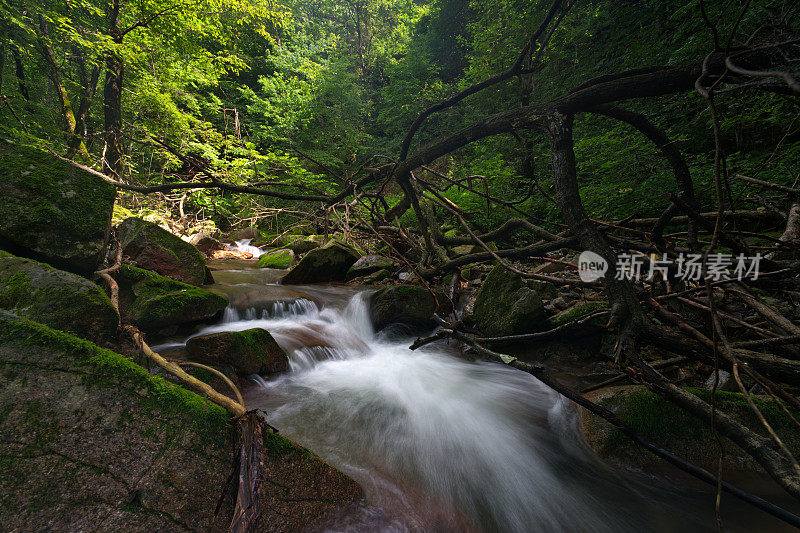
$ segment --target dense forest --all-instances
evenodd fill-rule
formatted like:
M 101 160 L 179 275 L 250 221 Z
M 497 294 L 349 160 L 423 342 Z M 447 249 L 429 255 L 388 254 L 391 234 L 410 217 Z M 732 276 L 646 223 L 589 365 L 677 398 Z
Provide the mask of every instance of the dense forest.
M 139 434 L 184 452 L 198 472 L 169 478 L 198 509 L 163 507 L 174 494 L 128 470 L 102 469 L 124 494 L 102 496 L 110 511 L 80 519 L 100 530 L 201 529 L 241 531 L 357 530 L 530 531 L 534 520 L 546 531 L 674 530 L 680 527 L 775 530 L 800 520 L 800 268 L 800 4 L 786 0 L 207 0 L 0 0 L 0 263 L 0 381 L 9 392 L 29 382 L 18 367 L 34 346 L 58 347 L 113 381 L 130 379 L 165 405 L 181 405 L 156 419 L 123 414 Z M 30 474 L 33 462 L 0 473 L 0 490 L 23 497 L 0 497 L 0 511 L 13 530 L 84 528 L 60 495 L 68 474 Z M 49 455 L 37 414 L 53 395 L 29 386 L 29 405 L 0 392 L 0 463 Z M 699 480 L 697 523 L 661 521 L 632 503 L 613 520 L 607 510 L 628 499 L 643 470 L 680 488 Z M 566 443 L 546 449 L 573 466 L 529 457 L 539 425 L 557 405 L 566 415 L 548 439 L 573 426 Z M 216 436 L 200 452 L 163 427 L 182 427 L 182 415 Z M 603 493 L 611 474 L 586 474 L 598 456 L 614 467 L 616 502 L 596 503 L 578 485 Z M 393 342 L 393 359 L 335 372 L 333 366 L 383 354 Z M 76 436 L 75 425 L 54 433 L 104 442 L 103 424 Z M 66 276 L 94 296 L 91 304 L 63 292 Z M 43 512 L 23 485 L 52 493 Z M 443 381 L 415 381 L 399 361 Z M 463 440 L 490 431 L 493 450 Z M 147 444 L 109 444 L 115 458 Z M 475 399 L 459 396 L 456 376 L 475 390 Z M 128 398 L 104 392 L 106 400 L 112 413 Z M 723 501 L 747 502 L 727 518 Z M 420 428 L 439 417 L 440 434 Z M 63 270 L 57 289 L 45 280 Z M 577 441 L 593 451 L 570 451 Z M 424 403 L 431 386 L 440 394 Z M 407 441 L 424 442 L 424 454 Z

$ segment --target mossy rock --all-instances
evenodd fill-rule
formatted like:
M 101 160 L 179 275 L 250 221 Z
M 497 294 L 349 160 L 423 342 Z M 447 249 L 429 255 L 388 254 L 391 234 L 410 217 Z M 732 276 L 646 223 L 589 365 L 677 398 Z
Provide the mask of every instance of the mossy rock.
M 293 269 L 281 279 L 282 284 L 304 284 L 345 281 L 348 270 L 359 259 L 359 254 L 351 248 L 334 241 L 323 247 L 315 249 L 307 253 Z
M 195 247 L 169 232 L 154 224 L 139 218 L 132 217 L 123 221 L 118 227 L 118 232 L 124 255 L 128 263 L 189 284 L 198 286 L 203 284 L 207 276 L 205 259 L 202 253 Z
M 265 253 L 259 257 L 257 265 L 260 268 L 287 269 L 294 263 L 295 253 L 289 249 L 280 249 L 278 250 L 270 251 Z
M 297 255 L 301 255 L 310 252 L 310 251 L 320 247 L 320 243 L 315 240 L 308 238 L 300 238 L 289 243 L 285 247 L 290 250 Z
M 384 288 L 372 294 L 369 301 L 370 311 L 370 316 L 374 329 L 379 330 L 391 324 L 402 324 L 416 330 L 428 330 L 435 326 L 433 316 L 437 308 L 437 302 L 433 295 L 425 288 L 412 285 L 402 285 Z
M 16 257 L 6 253 L 0 256 L 0 308 L 8 310 L 19 316 L 27 318 L 102 344 L 113 339 L 119 322 L 119 315 L 112 305 L 108 297 L 99 286 L 75 274 L 53 268 L 49 265 L 31 260 Z
M 238 434 L 225 411 L 204 398 L 147 371 L 128 358 L 72 336 L 0 311 L 0 446 L 0 513 L 5 531 L 78 531 L 97 528 L 101 516 L 103 531 L 151 532 L 156 531 L 226 531 L 233 515 L 234 498 L 225 495 L 216 514 L 215 510 L 234 466 Z M 265 523 L 282 525 L 287 531 L 322 525 L 334 512 L 341 512 L 363 496 L 359 485 L 303 448 L 278 434 L 264 433 L 264 467 L 269 479 L 258 496 Z
M 226 298 L 212 292 L 196 287 L 129 265 L 123 265 L 118 276 L 118 281 L 120 288 L 120 306 L 124 321 L 134 324 L 141 329 L 148 331 L 155 331 L 172 326 L 211 321 L 220 316 L 228 302 Z
M 595 312 L 607 309 L 608 307 L 607 303 L 602 301 L 587 301 L 579 304 L 557 314 L 549 319 L 549 324 L 553 327 L 557 327 L 583 318 Z M 597 322 L 601 322 L 601 319 L 597 319 Z
M 613 411 L 637 433 L 692 462 L 712 471 L 716 469 L 720 451 L 716 437 L 709 426 L 668 401 L 641 386 L 622 386 L 603 389 L 590 393 L 586 398 Z M 659 464 L 661 460 L 632 443 L 631 439 L 602 419 L 581 408 L 581 429 L 587 443 L 600 455 L 609 459 L 642 467 Z M 800 451 L 800 433 L 791 418 L 771 399 L 753 397 L 754 401 L 765 417 L 796 457 Z M 741 393 L 716 391 L 716 408 L 765 437 L 766 432 Z M 726 469 L 757 470 L 759 466 L 739 448 L 726 438 L 720 436 L 725 452 Z M 686 390 L 710 403 L 712 394 L 710 390 L 690 388 Z M 800 414 L 794 411 L 793 415 L 796 419 Z
M 255 227 L 249 227 L 233 231 L 229 234 L 228 239 L 232 241 L 245 240 L 243 239 L 255 240 L 259 239 L 261 236 L 260 230 Z
M 472 316 L 473 321 L 483 335 L 492 337 L 524 334 L 543 328 L 545 315 L 542 300 L 536 292 L 527 287 L 520 276 L 507 270 L 499 264 L 487 276 L 477 295 Z
M 258 328 L 243 331 L 214 333 L 190 338 L 186 346 L 189 358 L 194 361 L 214 366 L 229 365 L 235 368 L 240 375 L 247 375 L 280 372 L 288 370 L 288 356 L 268 331 Z
M 394 261 L 387 257 L 379 255 L 366 255 L 357 260 L 348 271 L 347 276 L 347 280 L 351 280 L 357 278 L 366 276 L 384 270 L 392 269 L 395 265 Z
M 86 275 L 93 273 L 105 255 L 116 193 L 115 188 L 100 177 L 80 169 L 47 153 L 35 149 L 12 145 L 0 140 L 0 247 L 19 255 L 43 261 L 66 270 Z

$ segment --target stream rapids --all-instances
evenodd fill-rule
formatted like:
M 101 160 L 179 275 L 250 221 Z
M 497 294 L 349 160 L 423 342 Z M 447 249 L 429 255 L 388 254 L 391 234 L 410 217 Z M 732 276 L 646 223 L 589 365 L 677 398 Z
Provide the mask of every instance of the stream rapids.
M 468 361 L 459 357 L 455 347 L 442 341 L 412 352 L 408 347 L 414 339 L 399 327 L 376 333 L 369 320 L 366 292 L 351 287 L 285 287 L 274 284 L 278 271 L 254 269 L 215 272 L 216 290 L 229 296 L 232 302 L 220 323 L 200 328 L 194 335 L 259 327 L 268 330 L 290 356 L 290 371 L 267 379 L 252 375 L 253 385 L 244 391 L 247 408 L 261 410 L 268 423 L 358 481 L 365 490 L 366 500 L 357 513 L 329 525 L 329 531 L 544 532 L 714 531 L 713 492 L 679 492 L 652 478 L 615 470 L 600 460 L 583 443 L 577 431 L 575 411 L 568 402 L 528 374 L 494 363 Z M 154 348 L 179 351 L 186 338 Z M 726 523 L 726 530 L 752 530 L 744 523 Z

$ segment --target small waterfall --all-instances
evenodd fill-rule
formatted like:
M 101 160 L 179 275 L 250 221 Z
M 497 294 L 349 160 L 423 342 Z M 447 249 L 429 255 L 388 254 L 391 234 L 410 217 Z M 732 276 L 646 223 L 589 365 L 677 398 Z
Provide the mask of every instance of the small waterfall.
M 265 252 L 256 246 L 250 245 L 251 239 L 243 239 L 235 241 L 235 245 L 226 245 L 226 249 L 230 250 L 244 252 L 252 254 L 253 258 L 257 258 L 264 254 Z

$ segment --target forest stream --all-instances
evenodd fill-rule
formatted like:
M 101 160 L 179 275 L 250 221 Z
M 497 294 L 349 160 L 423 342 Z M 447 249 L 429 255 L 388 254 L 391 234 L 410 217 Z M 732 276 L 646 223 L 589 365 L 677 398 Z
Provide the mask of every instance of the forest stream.
M 618 470 L 601 461 L 581 442 L 575 408 L 529 375 L 495 363 L 471 362 L 459 357 L 455 346 L 439 343 L 411 352 L 412 337 L 392 327 L 377 334 L 371 329 L 364 289 L 331 285 L 288 287 L 275 283 L 282 270 L 237 268 L 215 271 L 215 290 L 226 294 L 232 302 L 220 323 L 203 327 L 193 335 L 261 328 L 268 330 L 290 356 L 290 372 L 267 380 L 253 375 L 253 386 L 244 391 L 247 407 L 262 410 L 267 422 L 358 481 L 366 491 L 366 502 L 358 511 L 329 525 L 330 531 L 714 531 L 713 492 L 676 471 L 664 470 L 662 479 Z M 727 531 L 790 531 L 789 527 L 726 496 L 722 502 Z M 154 347 L 164 353 L 181 352 L 185 338 Z M 793 505 L 777 488 L 768 488 L 769 496 Z

